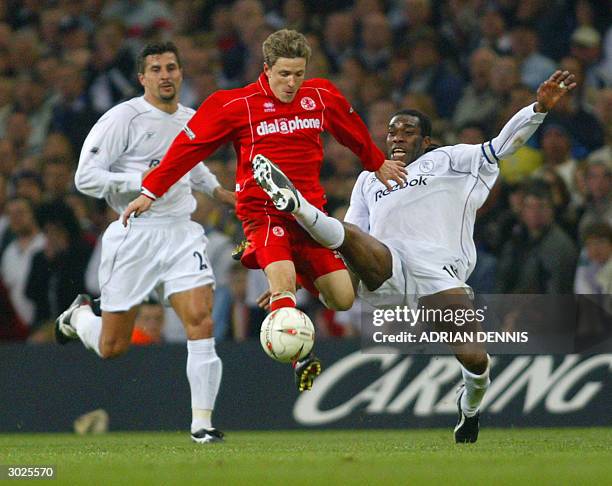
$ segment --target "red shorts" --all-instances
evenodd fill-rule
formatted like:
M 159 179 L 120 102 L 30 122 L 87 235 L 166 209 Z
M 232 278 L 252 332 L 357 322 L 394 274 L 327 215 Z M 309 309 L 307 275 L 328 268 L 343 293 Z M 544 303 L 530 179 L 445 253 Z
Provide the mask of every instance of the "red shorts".
M 297 280 L 300 285 L 315 294 L 319 294 L 313 283 L 317 278 L 335 271 L 346 269 L 343 261 L 338 252 L 323 247 L 312 239 L 308 233 L 294 220 L 273 215 L 269 215 L 260 220 L 243 221 L 244 232 L 249 244 L 241 260 L 244 266 L 253 269 L 263 269 L 269 264 L 277 261 L 288 260 L 293 261 L 296 268 Z

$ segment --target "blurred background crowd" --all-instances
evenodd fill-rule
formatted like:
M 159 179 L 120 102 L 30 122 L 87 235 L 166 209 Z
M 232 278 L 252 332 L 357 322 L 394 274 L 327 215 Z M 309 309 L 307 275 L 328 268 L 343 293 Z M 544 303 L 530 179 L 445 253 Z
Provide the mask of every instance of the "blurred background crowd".
M 612 49 L 611 4 L 606 0 L 134 0 L 4 0 L 0 2 L 0 340 L 48 341 L 52 336 L 50 323 L 82 291 L 98 296 L 99 237 L 109 222 L 118 217 L 101 202 L 76 193 L 73 181 L 82 142 L 99 116 L 118 102 L 142 94 L 135 73 L 136 54 L 149 40 L 173 40 L 180 49 L 185 76 L 180 102 L 195 109 L 212 91 L 242 86 L 254 81 L 262 68 L 261 43 L 278 28 L 294 28 L 306 34 L 314 51 L 306 76 L 330 78 L 366 121 L 375 140 L 384 151 L 389 116 L 400 108 L 416 108 L 430 115 L 437 144 L 480 143 L 494 136 L 512 114 L 535 99 L 535 89 L 557 68 L 575 73 L 579 87 L 564 98 L 533 138 L 501 165 L 501 176 L 479 216 L 475 232 L 479 255 L 477 267 L 469 282 L 478 293 L 612 294 Z M 215 317 L 217 339 L 243 339 L 257 335 L 264 313 L 256 308 L 255 299 L 267 286 L 262 271 L 247 271 L 230 258 L 231 249 L 242 237 L 240 226 L 230 210 L 198 193 L 199 206 L 193 218 L 206 228 L 210 242 L 209 255 L 217 277 Z M 326 139 L 325 163 L 321 175 L 328 197 L 328 212 L 342 218 L 360 167 L 359 159 L 332 139 Z M 140 307 L 134 341 L 140 344 L 186 339 L 177 318 L 153 300 Z M 359 330 L 359 313 L 327 311 L 304 294 L 300 302 L 317 324 L 319 335 L 353 335 Z M 226 146 L 206 162 L 226 188 L 234 188 L 235 153 Z

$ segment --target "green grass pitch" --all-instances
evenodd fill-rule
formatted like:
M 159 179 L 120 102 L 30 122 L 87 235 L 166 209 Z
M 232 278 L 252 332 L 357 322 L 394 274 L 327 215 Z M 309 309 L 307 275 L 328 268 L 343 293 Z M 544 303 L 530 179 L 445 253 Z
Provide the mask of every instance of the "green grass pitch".
M 612 428 L 561 429 L 482 429 L 478 444 L 454 445 L 451 430 L 300 431 L 286 432 L 229 432 L 224 444 L 200 445 L 191 443 L 184 432 L 164 433 L 110 433 L 105 435 L 81 437 L 67 434 L 24 434 L 0 435 L 0 465 L 54 465 L 57 477 L 50 484 L 90 485 L 145 484 L 274 485 L 362 484 L 372 485 L 434 484 L 499 485 L 503 484 L 538 485 L 581 485 L 586 484 L 603 485 L 612 483 Z M 16 482 L 1 481 L 8 485 Z

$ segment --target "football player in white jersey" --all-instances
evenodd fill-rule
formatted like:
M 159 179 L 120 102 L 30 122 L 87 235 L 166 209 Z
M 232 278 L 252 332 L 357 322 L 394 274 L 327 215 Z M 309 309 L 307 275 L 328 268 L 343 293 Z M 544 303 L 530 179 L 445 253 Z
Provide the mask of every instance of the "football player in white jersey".
M 197 205 L 190 190 L 198 190 L 229 204 L 235 203 L 234 194 L 222 188 L 213 174 L 201 162 L 171 188 L 148 213 L 132 220 L 127 228 L 118 221 L 111 223 L 103 235 L 101 260 L 99 271 L 101 316 L 94 314 L 89 296 L 81 295 L 56 319 L 56 337 L 59 343 L 79 339 L 102 358 L 113 358 L 126 352 L 130 343 L 138 306 L 154 290 L 173 307 L 183 323 L 187 337 L 187 375 L 190 386 L 192 412 L 191 439 L 199 443 L 221 441 L 224 434 L 212 427 L 211 418 L 222 375 L 222 364 L 216 352 L 211 314 L 213 302 L 214 277 L 206 252 L 207 240 L 202 227 L 189 218 Z M 83 145 L 75 178 L 77 190 L 92 197 L 104 198 L 117 214 L 122 214 L 131 200 L 140 193 L 142 177 L 157 165 L 174 139 L 195 111 L 178 103 L 183 76 L 178 50 L 169 42 L 145 46 L 139 57 L 138 77 L 145 94 L 119 104 L 104 114 L 93 127 Z
M 541 124 L 547 113 L 565 93 L 575 88 L 574 76 L 568 72 L 557 71 L 538 88 L 536 102 L 522 109 L 509 120 L 497 137 L 480 145 L 463 144 L 440 148 L 431 144 L 431 123 L 426 116 L 415 110 L 400 111 L 391 118 L 387 137 L 387 146 L 390 158 L 403 161 L 408 169 L 408 181 L 389 190 L 369 172 L 361 172 L 352 193 L 350 206 L 343 223 L 328 216 L 308 203 L 279 169 L 271 161 L 256 155 L 254 162 L 256 180 L 269 195 L 278 209 L 291 210 L 297 220 L 317 242 L 340 253 L 354 274 L 357 293 L 362 299 L 376 307 L 403 305 L 418 305 L 428 309 L 473 308 L 471 290 L 465 282 L 474 268 L 476 256 L 473 234 L 476 211 L 484 202 L 499 173 L 498 161 L 511 154 L 526 142 Z M 457 443 L 476 442 L 479 429 L 479 408 L 489 384 L 489 357 L 483 344 L 476 342 L 450 345 L 461 365 L 464 382 L 457 399 L 459 418 L 454 434 Z

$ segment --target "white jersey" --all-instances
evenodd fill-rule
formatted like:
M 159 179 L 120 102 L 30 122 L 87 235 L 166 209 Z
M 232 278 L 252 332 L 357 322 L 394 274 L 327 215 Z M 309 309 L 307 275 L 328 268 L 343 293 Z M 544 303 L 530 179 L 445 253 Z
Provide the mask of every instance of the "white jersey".
M 89 133 L 82 148 L 75 180 L 77 189 L 83 193 L 96 198 L 105 198 L 107 202 L 117 213 L 122 214 L 131 200 L 139 196 L 143 173 L 151 167 L 158 165 L 172 142 L 196 111 L 179 104 L 175 113 L 169 114 L 153 106 L 141 96 L 122 103 L 112 108 L 101 117 Z M 164 196 L 157 199 L 149 211 L 143 214 L 140 218 L 169 217 L 189 216 L 196 207 L 196 202 L 191 193 L 192 188 L 212 195 L 213 191 L 219 184 L 216 178 L 203 163 L 199 163 L 187 174 L 180 179 Z
M 395 184 L 390 192 L 377 178 L 374 173 L 365 171 L 361 173 L 352 192 L 350 206 L 345 219 L 385 243 L 406 249 L 411 252 L 411 258 L 422 257 L 437 249 L 452 257 L 463 279 L 467 279 L 476 262 L 476 252 L 473 235 L 476 212 L 483 204 L 499 173 L 498 161 L 514 152 L 528 140 L 542 122 L 546 114 L 534 112 L 534 104 L 522 109 L 510 119 L 497 137 L 480 145 L 469 145 L 465 144 L 443 147 L 424 154 L 408 166 L 408 181 L 401 185 Z

